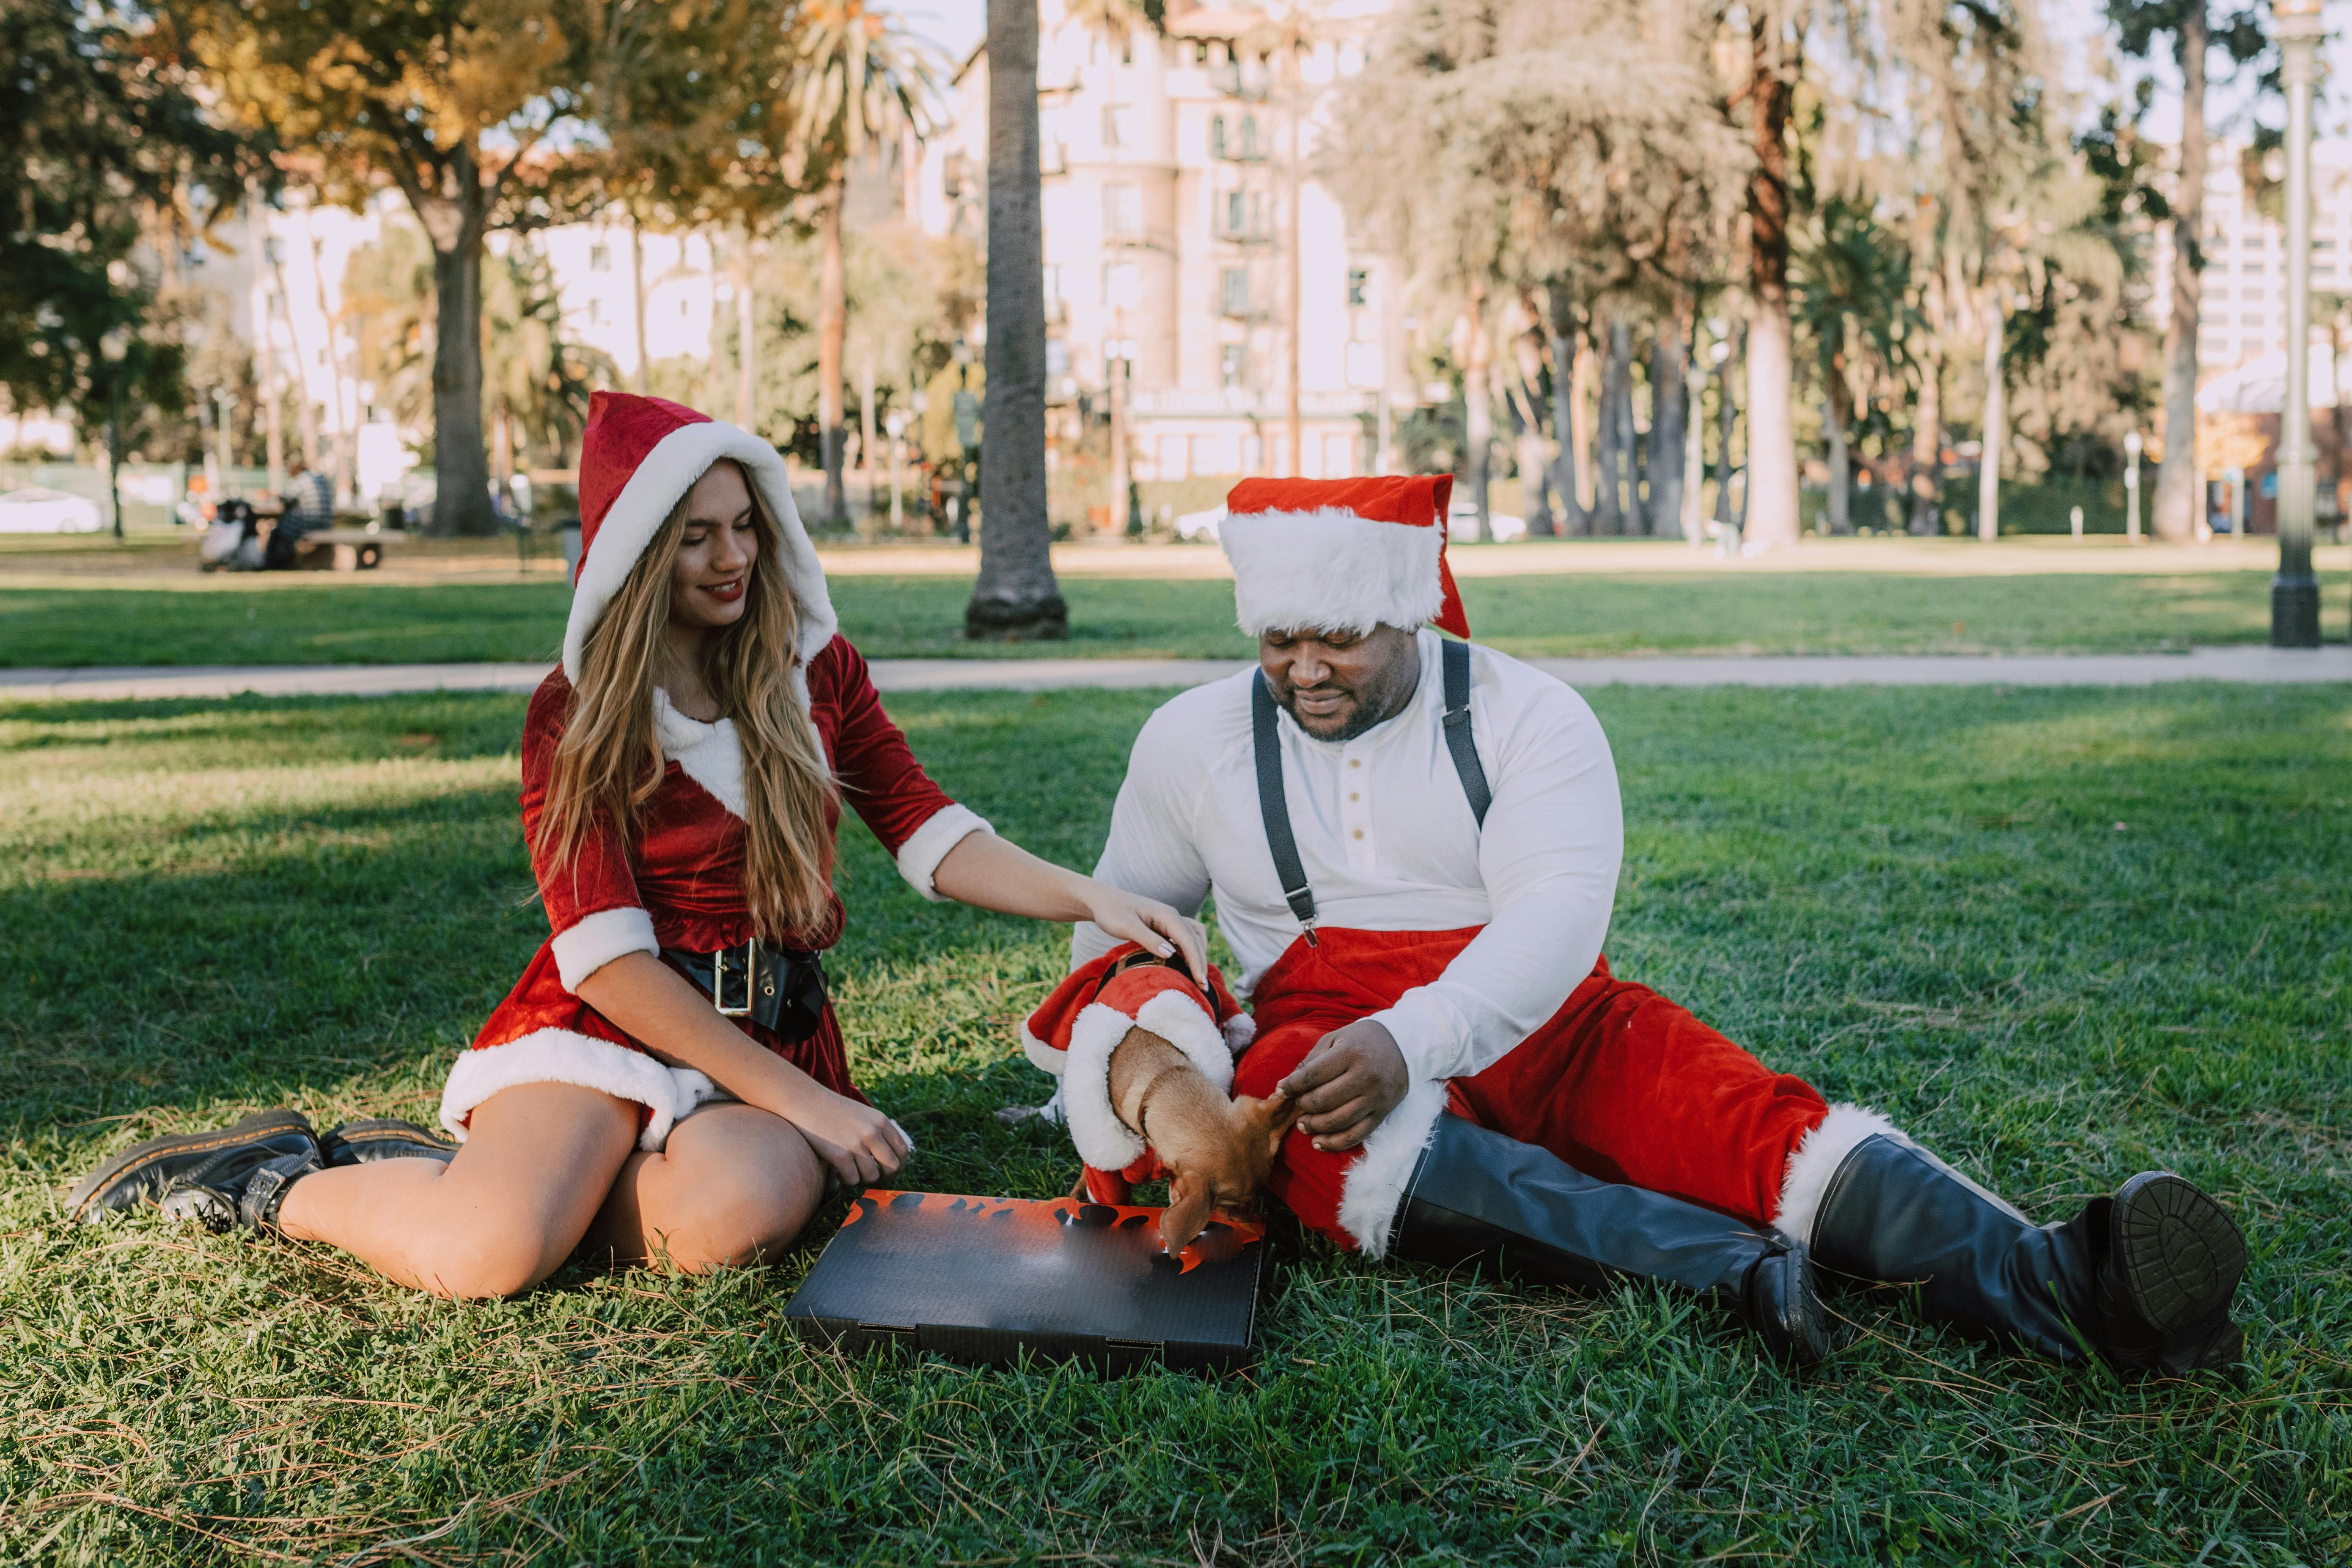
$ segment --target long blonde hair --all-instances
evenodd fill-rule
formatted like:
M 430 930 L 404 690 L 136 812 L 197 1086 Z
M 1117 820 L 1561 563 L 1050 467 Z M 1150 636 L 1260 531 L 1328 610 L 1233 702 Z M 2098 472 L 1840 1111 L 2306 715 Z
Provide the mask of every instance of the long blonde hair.
M 794 695 L 792 678 L 798 609 L 778 563 L 780 529 L 747 473 L 758 552 L 748 577 L 745 615 L 703 643 L 703 676 L 740 738 L 746 790 L 744 894 L 759 933 L 772 939 L 822 932 L 831 921 L 832 818 L 838 790 L 810 716 Z M 634 845 L 640 812 L 662 781 L 666 765 L 656 731 L 654 700 L 656 656 L 670 615 L 672 574 L 685 528 L 687 502 L 679 500 L 589 637 L 554 763 L 540 832 L 560 860 L 573 855 L 599 813 L 608 814 L 625 842 Z

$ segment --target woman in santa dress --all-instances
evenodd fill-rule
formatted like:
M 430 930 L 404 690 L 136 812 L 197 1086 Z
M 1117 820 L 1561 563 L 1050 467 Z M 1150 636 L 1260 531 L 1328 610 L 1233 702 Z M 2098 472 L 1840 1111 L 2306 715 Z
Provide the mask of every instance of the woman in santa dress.
M 351 1122 L 320 1138 L 297 1113 L 268 1111 L 218 1131 L 150 1141 L 108 1160 L 68 1200 L 78 1219 L 152 1202 L 176 1215 L 339 1246 L 401 1284 L 452 1297 L 509 1296 L 545 1279 L 584 1243 L 591 1255 L 703 1268 L 769 1256 L 793 1239 L 834 1178 L 856 1185 L 895 1174 L 910 1149 L 906 1134 L 855 1087 L 815 954 L 839 938 L 845 913 L 831 883 L 840 805 L 855 809 L 922 895 L 1050 921 L 1087 920 L 1205 972 L 1198 928 L 1169 908 L 1036 859 L 1000 837 L 929 780 L 879 703 L 861 657 L 837 632 L 824 581 L 774 449 L 744 432 L 657 399 L 598 394 L 583 444 L 583 552 L 562 661 L 530 701 L 522 739 L 522 823 L 552 932 L 449 1074 L 440 1114 L 457 1149 L 404 1122 Z

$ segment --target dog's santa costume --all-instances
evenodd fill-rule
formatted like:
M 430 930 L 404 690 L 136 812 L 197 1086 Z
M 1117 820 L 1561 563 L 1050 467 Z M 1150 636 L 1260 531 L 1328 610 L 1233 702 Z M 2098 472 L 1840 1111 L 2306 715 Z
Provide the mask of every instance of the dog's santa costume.
M 560 668 L 537 690 L 527 711 L 522 745 L 521 816 L 552 932 L 451 1071 L 439 1109 L 442 1124 L 462 1141 L 474 1109 L 503 1088 L 553 1080 L 597 1089 L 642 1106 L 640 1147 L 661 1150 L 675 1121 L 719 1094 L 705 1074 L 665 1065 L 579 998 L 576 988 L 600 967 L 633 952 L 661 956 L 720 1001 L 744 1031 L 834 1091 L 858 1098 L 815 955 L 839 939 L 845 915 L 837 897 L 821 931 L 760 932 L 748 911 L 743 885 L 746 774 L 733 721 L 700 722 L 679 712 L 656 688 L 653 719 L 666 769 L 630 842 L 601 820 L 567 859 L 554 858 L 537 829 L 591 633 L 678 501 L 717 460 L 738 462 L 779 528 L 776 559 L 760 563 L 767 586 L 787 586 L 799 613 L 792 689 L 805 705 L 845 797 L 895 858 L 901 876 L 929 900 L 938 865 L 964 837 L 990 826 L 933 784 L 881 706 L 862 658 L 839 633 L 821 568 L 794 507 L 782 461 L 772 446 L 741 430 L 660 398 L 596 393 L 583 439 L 580 483 L 583 551 Z
M 1103 1080 L 1116 1039 L 1135 1025 L 1167 1036 L 1235 1094 L 1269 1095 L 1328 1033 L 1366 1018 L 1385 1026 L 1406 1063 L 1410 1089 L 1358 1150 L 1328 1152 L 1294 1130 L 1269 1184 L 1305 1223 L 1349 1248 L 1447 1262 L 1494 1255 L 1525 1272 L 1571 1282 L 1643 1274 L 1727 1297 L 1778 1345 L 1806 1360 L 1825 1343 L 1809 1258 L 1862 1279 L 1925 1280 L 1927 1309 L 1965 1329 L 2076 1360 L 2086 1343 L 2124 1364 L 2204 1364 L 2236 1342 L 2225 1310 L 2242 1256 L 2226 1215 L 2177 1176 L 2145 1177 L 2065 1225 L 2037 1228 L 1861 1106 L 1832 1104 L 1649 988 L 1613 977 L 1601 955 L 1623 846 L 1617 780 L 1601 726 L 1575 691 L 1516 659 L 1438 635 L 1470 633 L 1444 555 L 1449 478 L 1246 482 L 1234 489 L 1223 530 L 1243 631 L 1415 628 L 1420 682 L 1400 711 L 1346 742 L 1316 740 L 1279 706 L 1255 670 L 1191 690 L 1153 713 L 1136 742 L 1097 877 L 1193 912 L 1212 891 L 1252 1013 L 1244 1021 L 1149 968 L 1100 974 L 1109 938 L 1084 924 L 1074 936 L 1074 974 L 1031 1022 L 1028 1055 L 1063 1080 L 1059 1098 L 1083 1157 L 1097 1167 L 1140 1142 L 1110 1112 Z M 1221 1039 L 1239 1054 L 1230 1072 L 1215 1058 Z

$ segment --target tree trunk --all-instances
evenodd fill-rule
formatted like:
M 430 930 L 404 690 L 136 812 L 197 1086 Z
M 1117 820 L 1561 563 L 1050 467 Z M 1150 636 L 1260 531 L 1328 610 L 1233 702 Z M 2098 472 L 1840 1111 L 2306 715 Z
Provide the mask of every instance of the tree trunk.
M 1601 408 L 1597 437 L 1596 533 L 1619 537 L 1629 531 L 1628 503 L 1624 490 L 1634 479 L 1631 465 L 1633 445 L 1630 326 L 1622 317 L 1613 317 L 1607 327 L 1607 348 L 1600 393 Z M 1631 503 L 1637 508 L 1639 498 L 1635 493 Z
M 1129 362 L 1115 358 L 1108 363 L 1108 383 L 1110 462 L 1109 493 L 1103 532 L 1108 536 L 1124 533 L 1128 521 L 1130 468 L 1126 412 Z
M 1475 542 L 1491 540 L 1490 488 L 1494 436 L 1490 368 L 1491 345 L 1485 319 L 1485 289 L 1474 283 L 1468 300 L 1464 375 L 1465 464 L 1471 496 L 1475 507 Z
M 649 387 L 649 357 L 646 330 L 646 292 L 645 283 L 641 221 L 633 210 L 628 216 L 631 240 L 631 268 L 633 329 L 636 363 L 633 379 L 634 390 L 640 395 L 647 395 Z
M 1984 354 L 1986 396 L 1981 439 L 1978 531 L 1980 541 L 1992 542 L 1999 538 L 1999 494 L 2000 457 L 2006 440 L 2005 392 L 2001 364 L 2005 313 L 1997 297 L 1987 300 L 1987 335 Z
M 2164 444 L 2154 499 L 2152 526 L 2158 537 L 2179 542 L 2193 540 L 2204 508 L 2196 455 L 2196 410 L 2202 258 L 2201 226 L 2208 137 L 2205 117 L 2208 23 L 2201 5 L 2187 7 L 2176 37 L 2183 85 L 2179 163 L 2173 204 L 2171 301 L 2163 382 Z
M 445 535 L 488 536 L 498 532 L 499 519 L 492 506 L 483 433 L 481 325 L 481 268 L 489 199 L 469 149 L 461 147 L 452 154 L 455 198 L 417 188 L 408 194 L 434 251 L 436 303 L 433 381 L 436 489 L 434 531 Z
M 277 376 L 268 288 L 263 287 L 260 302 L 254 310 L 255 353 L 257 388 L 264 413 L 265 458 L 268 486 L 273 493 L 282 489 L 286 481 L 284 458 L 281 398 Z M 257 271 L 266 259 L 268 237 L 257 184 L 249 179 L 247 185 L 247 225 L 248 240 Z
M 1716 500 L 1716 519 L 1719 531 L 1727 535 L 1737 529 L 1738 521 L 1731 500 L 1734 467 L 1733 441 L 1736 407 L 1732 391 L 1733 368 L 1741 359 L 1738 342 L 1727 342 L 1729 351 L 1717 369 L 1717 492 Z
M 1851 460 L 1848 443 L 1852 414 L 1852 394 L 1844 377 L 1844 356 L 1843 347 L 1832 349 L 1825 370 L 1824 417 L 1828 477 L 1827 505 L 1827 531 L 1833 536 L 1846 536 L 1854 533 L 1851 506 Z
M 1690 410 L 1685 341 L 1679 310 L 1659 324 L 1651 358 L 1652 416 L 1649 446 L 1649 533 L 1660 537 L 1680 534 L 1685 477 L 1684 459 Z
M 737 312 L 738 319 L 736 423 L 746 431 L 757 431 L 755 380 L 755 330 L 756 315 L 753 290 L 753 263 L 751 234 L 747 224 L 743 231 L 738 282 Z
M 1522 507 L 1529 537 L 1553 537 L 1556 531 L 1548 496 L 1549 468 L 1543 445 L 1542 423 L 1538 411 L 1542 396 L 1542 327 L 1531 301 L 1522 295 L 1522 306 L 1528 315 L 1525 325 L 1513 338 L 1515 379 L 1510 393 L 1518 427 L 1517 465 L 1522 489 Z
M 1799 539 L 1798 486 L 1792 416 L 1792 333 L 1787 282 L 1790 249 L 1787 132 L 1792 100 L 1794 46 L 1783 39 L 1774 6 L 1753 8 L 1752 129 L 1756 167 L 1749 183 L 1750 309 L 1748 345 L 1748 477 L 1743 542 L 1767 548 L 1792 547 Z
M 846 307 L 842 228 L 845 178 L 837 176 L 821 198 L 818 218 L 821 246 L 817 319 L 818 342 L 818 414 L 821 453 L 824 477 L 824 526 L 837 529 L 848 526 L 843 476 L 845 437 L 843 364 Z
M 1559 500 L 1561 533 L 1568 536 L 1580 536 L 1590 532 L 1590 518 L 1580 500 L 1576 405 L 1580 369 L 1576 354 L 1578 331 L 1566 289 L 1556 285 L 1550 289 L 1549 341 L 1552 372 L 1551 417 L 1557 449 L 1552 489 Z
M 1941 532 L 1942 434 L 1940 384 L 1942 359 L 1940 345 L 1931 330 L 1920 359 L 1921 380 L 1916 416 L 1911 460 L 1909 534 L 1930 537 Z
M 1037 106 L 1038 0 L 987 0 L 988 144 L 986 421 L 981 447 L 982 561 L 965 623 L 971 638 L 1051 638 L 1067 636 L 1067 611 L 1053 574 L 1045 463 L 1045 343 L 1041 213 L 1040 136 Z

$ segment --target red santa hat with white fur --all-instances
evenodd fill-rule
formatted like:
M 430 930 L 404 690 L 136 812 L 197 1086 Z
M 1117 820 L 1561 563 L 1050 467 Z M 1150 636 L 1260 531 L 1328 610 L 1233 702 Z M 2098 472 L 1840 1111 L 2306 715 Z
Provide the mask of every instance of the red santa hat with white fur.
M 1413 630 L 1429 622 L 1466 639 L 1470 627 L 1444 556 L 1452 475 L 1386 477 L 1340 480 L 1247 479 L 1230 492 L 1219 538 L 1234 572 L 1237 624 L 1252 637 L 1269 631 L 1323 629 L 1368 633 L 1381 624 Z
M 578 491 L 581 511 L 582 553 L 562 651 L 565 678 L 579 681 L 589 637 L 679 500 L 718 460 L 732 460 L 740 466 L 778 528 L 775 566 L 799 609 L 794 657 L 803 667 L 826 647 L 838 630 L 823 572 L 792 497 L 784 463 L 774 447 L 751 433 L 663 398 L 599 391 L 593 395 L 582 449 Z

